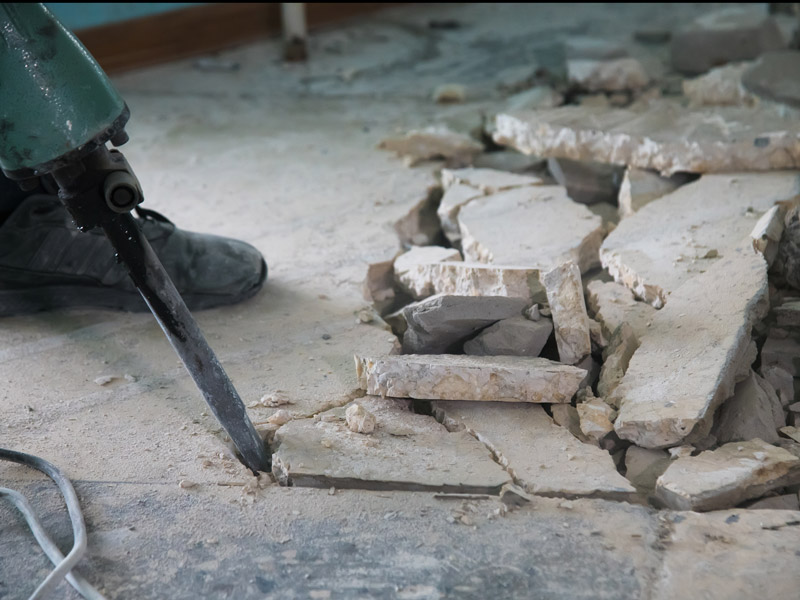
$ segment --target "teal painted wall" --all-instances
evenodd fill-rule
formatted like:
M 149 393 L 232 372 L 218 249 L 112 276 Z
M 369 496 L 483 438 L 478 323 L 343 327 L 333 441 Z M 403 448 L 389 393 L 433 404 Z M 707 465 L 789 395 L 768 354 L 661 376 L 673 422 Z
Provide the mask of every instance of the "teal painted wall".
M 70 29 L 75 30 L 152 15 L 207 3 L 44 3 L 64 25 Z

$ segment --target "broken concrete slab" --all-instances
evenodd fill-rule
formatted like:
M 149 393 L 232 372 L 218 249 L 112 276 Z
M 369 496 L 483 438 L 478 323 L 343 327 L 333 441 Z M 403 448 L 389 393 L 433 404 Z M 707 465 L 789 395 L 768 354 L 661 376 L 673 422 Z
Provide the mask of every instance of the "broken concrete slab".
M 627 91 L 639 91 L 649 84 L 650 78 L 643 65 L 635 58 L 627 57 L 603 60 L 569 58 L 566 63 L 568 80 L 570 84 L 590 92 L 602 91 L 606 92 Z
M 455 249 L 436 246 L 424 246 L 420 247 L 413 247 L 396 258 L 394 262 L 394 277 L 396 283 L 414 298 L 419 299 L 434 294 L 432 283 L 424 275 L 431 270 L 431 266 L 445 261 L 463 261 L 460 252 Z
M 689 181 L 688 174 L 679 173 L 669 177 L 663 177 L 653 171 L 628 167 L 624 172 L 622 181 L 619 186 L 618 201 L 619 215 L 624 218 L 631 215 L 649 203 L 672 192 Z
M 669 507 L 676 510 L 704 511 L 731 508 L 747 500 L 760 497 L 772 490 L 800 482 L 800 459 L 785 450 L 758 439 L 726 444 L 717 449 L 703 452 L 696 456 L 676 459 L 659 478 L 656 484 L 656 496 Z
M 667 451 L 647 449 L 632 445 L 625 452 L 624 462 L 625 466 L 625 477 L 638 489 L 651 493 L 655 489 L 656 480 L 661 476 L 671 463 L 671 458 Z
M 794 116 L 776 108 L 763 105 L 756 108 L 725 107 L 691 110 L 684 107 L 676 100 L 660 99 L 639 110 L 584 106 L 567 106 L 549 110 L 506 112 L 496 116 L 496 130 L 493 136 L 496 142 L 536 156 L 600 162 L 656 170 L 666 177 L 680 171 L 700 173 L 796 169 L 800 167 L 800 126 Z
M 376 416 L 376 428 L 370 436 L 352 432 L 340 418 L 293 420 L 279 429 L 275 436 L 276 451 L 273 455 L 273 474 L 282 485 L 344 489 L 350 488 L 386 490 L 430 491 L 497 494 L 502 486 L 511 481 L 511 477 L 494 461 L 485 447 L 466 432 L 450 433 L 431 417 L 413 414 L 401 405 L 384 404 L 378 407 L 373 403 L 369 410 Z M 398 423 L 408 421 L 408 426 L 398 429 Z M 387 421 L 391 425 L 387 431 L 383 426 Z
M 746 508 L 750 510 L 789 510 L 796 511 L 800 510 L 800 501 L 797 494 L 785 494 L 783 495 L 771 496 L 746 505 Z
M 396 293 L 394 287 L 394 258 L 389 260 L 371 263 L 367 267 L 367 274 L 362 289 L 364 299 L 372 303 L 376 311 L 382 314 L 393 306 L 396 298 Z
M 584 206 L 570 200 L 563 188 L 556 186 L 530 186 L 500 192 L 482 198 L 474 199 L 460 210 L 458 217 L 464 255 L 469 260 L 486 263 L 522 266 L 548 270 L 567 260 L 575 261 L 583 273 L 599 264 L 598 249 L 606 232 L 601 218 L 593 214 Z
M 623 322 L 615 331 L 611 337 L 610 343 L 603 353 L 604 360 L 601 369 L 597 386 L 598 395 L 603 398 L 609 397 L 621 380 L 628 368 L 631 359 L 639 345 L 639 341 L 629 323 Z
M 545 318 L 541 318 L 537 321 L 532 321 L 523 316 L 517 316 L 499 321 L 483 330 L 474 338 L 464 344 L 464 354 L 480 356 L 486 355 L 490 356 L 505 355 L 534 357 L 539 355 L 553 331 L 552 320 Z
M 754 250 L 761 253 L 764 257 L 768 265 L 771 266 L 778 254 L 781 239 L 784 229 L 784 211 L 783 207 L 779 205 L 775 205 L 764 213 L 759 219 L 750 234 Z
M 624 376 L 609 398 L 609 404 L 621 407 L 614 428 L 620 437 L 645 448 L 665 448 L 702 439 L 709 433 L 714 412 L 734 391 L 734 384 L 747 375 L 756 356 L 755 344 L 751 340 L 752 324 L 768 312 L 766 265 L 762 257 L 746 246 L 734 251 L 676 290 L 667 305 L 656 314 L 647 334 L 643 336 Z
M 507 402 L 561 403 L 570 401 L 587 372 L 581 369 L 540 358 L 501 356 L 429 355 L 391 355 L 374 358 L 355 356 L 358 385 L 369 394 L 402 398 Z
M 572 498 L 585 497 L 596 497 L 620 500 L 633 500 L 636 490 L 617 472 L 610 454 L 592 445 L 582 443 L 565 429 L 554 424 L 541 407 L 528 405 L 493 405 L 462 402 L 438 402 L 433 403 L 434 413 L 452 429 L 464 428 L 475 436 L 490 449 L 499 463 L 505 466 L 516 482 L 528 493 L 543 496 Z
M 762 98 L 800 108 L 800 50 L 784 50 L 773 52 L 767 52 L 761 55 L 759 59 L 742 74 L 742 86 Z
M 528 303 L 523 299 L 498 296 L 458 296 L 439 294 L 405 307 L 403 313 L 407 327 L 403 339 L 403 349 L 404 353 L 423 354 L 438 354 L 456 350 L 455 346 L 481 329 L 507 318 L 521 315 Z
M 712 432 L 719 444 L 758 438 L 773 444 L 778 438 L 778 429 L 786 425 L 786 418 L 781 403 L 774 390 L 756 374 L 752 370 L 748 377 L 736 385 L 733 397 L 725 401 L 721 408 Z
M 514 188 L 542 184 L 542 178 L 532 175 L 517 174 L 494 169 L 469 167 L 460 169 L 442 169 L 441 175 L 442 179 L 442 184 L 446 190 L 456 184 L 466 185 L 476 189 L 485 194 L 492 194 L 496 192 Z
M 694 108 L 705 106 L 755 106 L 759 100 L 742 86 L 742 76 L 753 64 L 748 62 L 727 65 L 714 69 L 696 78 L 684 80 L 682 85 L 684 94 L 689 100 L 690 106 Z
M 695 74 L 705 72 L 714 67 L 731 62 L 749 60 L 756 58 L 767 51 L 783 48 L 785 44 L 782 34 L 775 21 L 767 13 L 764 6 L 746 6 L 720 9 L 697 18 L 684 29 L 673 34 L 671 46 L 671 61 L 674 69 L 681 72 Z
M 617 199 L 624 172 L 624 168 L 618 166 L 586 161 L 584 162 L 565 159 L 549 158 L 548 163 L 548 169 L 559 184 L 566 187 L 568 196 L 574 201 L 584 204 L 595 204 L 601 202 L 615 203 Z
M 708 175 L 650 203 L 620 223 L 603 242 L 600 252 L 602 262 L 614 279 L 632 289 L 637 296 L 658 308 L 668 301 L 669 294 L 686 281 L 709 269 L 711 265 L 725 257 L 751 233 L 758 215 L 772 208 L 775 202 L 793 196 L 800 187 L 798 173 L 782 172 L 766 174 Z
M 571 261 L 563 264 L 547 272 L 542 278 L 551 311 L 560 361 L 566 364 L 577 364 L 591 353 L 591 341 L 589 323 L 583 292 L 579 267 Z
M 616 417 L 616 411 L 602 400 L 593 396 L 589 393 L 586 400 L 576 404 L 576 408 L 580 421 L 580 429 L 585 436 L 596 444 L 600 445 L 601 440 L 614 430 L 613 421 Z
M 641 339 L 646 332 L 653 318 L 658 311 L 649 304 L 636 300 L 631 290 L 619 283 L 595 280 L 590 282 L 587 287 L 587 303 L 597 321 L 601 324 L 605 338 L 611 338 L 618 327 L 625 323 L 629 325 L 637 339 Z
M 438 125 L 419 130 L 413 130 L 402 136 L 393 138 L 388 138 L 380 142 L 378 148 L 392 151 L 403 157 L 408 166 L 412 166 L 422 161 L 437 158 L 449 159 L 462 164 L 470 164 L 474 156 L 483 151 L 484 145 L 467 135 L 456 132 L 443 125 Z

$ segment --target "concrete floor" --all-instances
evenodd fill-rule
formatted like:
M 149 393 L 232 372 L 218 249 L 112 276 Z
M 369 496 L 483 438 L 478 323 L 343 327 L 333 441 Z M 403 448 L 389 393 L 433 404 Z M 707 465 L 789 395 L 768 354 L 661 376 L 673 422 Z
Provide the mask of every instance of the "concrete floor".
M 800 515 L 786 511 L 673 513 L 622 503 L 541 499 L 507 514 L 497 499 L 445 500 L 426 493 L 336 491 L 278 487 L 263 476 L 258 482 L 234 460 L 218 426 L 150 315 L 73 310 L 0 320 L 0 377 L 4 407 L 0 445 L 40 455 L 61 466 L 76 484 L 89 528 L 89 551 L 79 570 L 111 598 L 614 598 L 797 598 L 800 580 Z M 282 65 L 278 40 L 272 40 L 224 53 L 220 58 L 241 65 L 237 71 L 200 71 L 191 60 L 126 75 L 115 80 L 133 111 L 125 154 L 142 181 L 149 207 L 163 212 L 184 228 L 237 237 L 257 245 L 270 264 L 270 279 L 262 293 L 242 305 L 197 313 L 197 319 L 247 404 L 276 389 L 296 400 L 290 410 L 305 416 L 348 402 L 356 386 L 351 356 L 356 349 L 387 349 L 391 335 L 375 324 L 357 324 L 356 313 L 365 306 L 360 289 L 367 263 L 391 257 L 400 247 L 390 224 L 424 196 L 439 164 L 429 163 L 410 169 L 375 145 L 390 133 L 439 121 L 470 123 L 501 99 L 496 84 L 509 67 L 537 64 L 559 69 L 559 39 L 568 33 L 629 36 L 637 24 L 674 24 L 707 7 L 653 5 L 433 5 L 403 7 L 313 35 L 308 65 Z M 19 514 L 0 503 L 0 599 L 26 598 L 50 569 Z M 64 550 L 71 544 L 69 525 L 55 486 L 20 468 L 0 463 L 0 481 L 27 494 Z M 453 81 L 468 84 L 472 102 L 444 109 L 428 100 L 434 85 Z M 457 18 L 466 26 L 453 32 L 429 29 L 429 19 Z M 663 50 L 650 48 L 642 58 L 656 70 Z M 250 408 L 254 421 L 265 421 L 273 409 Z M 65 583 L 54 597 L 79 598 Z M 93 382 L 101 374 L 118 377 L 106 387 Z M 177 487 L 184 478 L 199 484 L 189 490 Z

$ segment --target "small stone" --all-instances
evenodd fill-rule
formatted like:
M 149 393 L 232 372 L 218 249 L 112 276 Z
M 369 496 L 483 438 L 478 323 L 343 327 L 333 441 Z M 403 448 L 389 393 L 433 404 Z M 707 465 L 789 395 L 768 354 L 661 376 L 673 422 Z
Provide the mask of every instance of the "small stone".
M 366 324 L 374 321 L 374 315 L 372 309 L 360 309 L 357 314 L 357 322 Z
M 359 384 L 368 394 L 403 398 L 513 402 L 538 402 L 557 403 L 570 402 L 586 372 L 582 369 L 561 364 L 542 358 L 503 356 L 423 355 L 391 355 L 376 358 L 356 357 L 356 367 Z
M 94 383 L 100 386 L 105 386 L 112 382 L 116 377 L 112 375 L 104 375 L 98 377 L 94 379 Z
M 384 139 L 380 144 L 379 148 L 395 152 L 399 155 L 405 157 L 410 167 L 424 160 L 436 158 L 454 159 L 458 162 L 469 164 L 474 156 L 483 151 L 483 145 L 467 135 L 455 132 L 444 126 L 434 126 L 421 130 L 414 130 L 401 137 Z
M 548 169 L 559 184 L 565 187 L 570 198 L 576 202 L 589 205 L 601 202 L 616 203 L 625 169 L 619 166 L 587 161 L 577 161 L 561 158 L 549 158 L 548 163 Z
M 613 420 L 616 416 L 616 411 L 602 400 L 594 397 L 589 393 L 589 397 L 586 401 L 577 403 L 576 407 L 580 420 L 580 428 L 584 435 L 595 443 L 599 445 L 601 440 L 614 430 Z
M 502 320 L 486 328 L 475 337 L 464 344 L 464 354 L 480 356 L 486 355 L 491 356 L 501 355 L 534 357 L 539 355 L 553 331 L 552 322 L 548 319 L 542 319 L 536 322 L 531 321 L 522 316 L 517 316 Z
M 183 479 L 179 481 L 178 487 L 182 489 L 189 489 L 197 487 L 197 483 L 187 479 Z
M 374 416 L 359 404 L 355 403 L 346 408 L 346 421 L 348 428 L 352 431 L 357 433 L 368 434 L 372 433 L 375 429 L 376 421 Z
M 441 104 L 452 103 L 460 103 L 465 101 L 467 96 L 465 85 L 451 83 L 437 86 L 434 90 L 432 96 L 434 101 Z
M 672 192 L 682 185 L 688 182 L 688 176 L 684 174 L 676 174 L 670 177 L 663 177 L 653 171 L 628 167 L 625 171 L 622 181 L 619 187 L 618 204 L 620 217 L 624 218 L 631 215 L 649 203 Z
M 642 64 L 634 58 L 619 58 L 604 60 L 580 59 L 567 59 L 567 72 L 569 83 L 591 92 L 603 91 L 610 92 L 627 90 L 638 91 L 648 85 L 650 78 Z
M 267 421 L 271 424 L 279 425 L 283 425 L 288 422 L 292 419 L 292 415 L 287 411 L 283 409 L 279 409 L 269 417 L 268 417 Z
M 744 88 L 761 97 L 776 102 L 781 102 L 800 109 L 800 50 L 785 50 L 773 52 L 767 52 L 761 55 L 754 65 L 750 66 L 742 76 L 742 84 Z
M 573 262 L 568 262 L 546 273 L 542 279 L 547 295 L 549 305 L 552 312 L 556 341 L 561 362 L 568 364 L 576 364 L 591 353 L 591 343 L 588 317 L 585 304 L 579 268 Z
M 294 404 L 283 391 L 276 391 L 275 392 L 271 392 L 264 395 L 260 398 L 259 402 L 262 406 L 273 408 L 285 405 Z
M 689 457 L 695 451 L 695 447 L 691 445 L 683 445 L 677 447 L 669 448 L 668 452 L 672 460 L 685 457 Z
M 774 489 L 800 483 L 800 459 L 785 450 L 771 445 L 759 439 L 749 441 L 726 444 L 716 450 L 703 452 L 697 456 L 680 458 L 672 463 L 656 483 L 656 496 L 669 507 L 675 510 L 704 511 L 731 508 L 746 500 L 760 497 Z

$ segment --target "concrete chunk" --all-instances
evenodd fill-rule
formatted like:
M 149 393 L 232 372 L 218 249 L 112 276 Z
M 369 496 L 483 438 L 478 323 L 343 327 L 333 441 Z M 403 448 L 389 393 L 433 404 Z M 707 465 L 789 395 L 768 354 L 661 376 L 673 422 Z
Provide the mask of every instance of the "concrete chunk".
M 477 331 L 501 320 L 520 315 L 527 305 L 525 299 L 496 296 L 456 296 L 439 294 L 407 306 L 402 310 L 407 327 L 403 340 L 403 349 L 404 353 L 427 354 L 437 354 L 446 352 Z
M 391 399 L 384 400 L 382 404 L 368 397 L 359 400 L 376 417 L 376 428 L 370 436 L 351 431 L 336 410 L 329 412 L 331 418 L 293 420 L 279 429 L 275 436 L 276 451 L 273 455 L 273 473 L 281 485 L 327 488 L 331 487 L 383 490 L 429 491 L 497 494 L 502 486 L 511 481 L 510 476 L 493 460 L 486 448 L 466 432 L 450 433 L 431 417 L 413 414 L 403 405 Z
M 497 143 L 515 148 L 524 153 L 547 158 L 554 157 L 606 163 L 655 170 L 666 176 L 682 171 L 700 173 L 797 169 L 800 164 L 800 128 L 796 116 L 778 108 L 762 105 L 756 108 L 720 107 L 693 110 L 685 108 L 677 100 L 661 99 L 639 109 L 612 109 L 589 106 L 566 106 L 550 110 L 509 112 L 499 114 L 496 118 L 496 130 L 493 136 Z
M 619 500 L 631 500 L 636 490 L 617 471 L 609 454 L 595 446 L 582 443 L 565 429 L 554 424 L 541 407 L 528 405 L 492 405 L 461 402 L 434 402 L 434 414 L 441 419 L 447 419 L 451 426 L 466 428 L 490 449 L 496 458 L 528 493 L 543 496 L 574 498 L 583 497 L 595 497 Z
M 604 336 L 608 338 L 612 337 L 617 328 L 626 323 L 630 326 L 634 335 L 640 340 L 646 332 L 657 311 L 649 304 L 636 300 L 631 290 L 624 286 L 615 282 L 604 282 L 596 280 L 589 283 L 587 287 L 587 304 L 594 314 L 594 318 L 601 324 Z
M 601 399 L 592 396 L 583 402 L 579 402 L 576 406 L 580 421 L 580 428 L 584 435 L 598 445 L 603 438 L 614 430 L 613 421 L 616 416 L 616 411 Z
M 695 19 L 689 26 L 673 35 L 671 46 L 671 59 L 673 67 L 678 71 L 689 73 L 702 73 L 714 67 L 730 62 L 754 59 L 766 51 L 780 49 L 785 43 L 782 33 L 777 24 L 767 13 L 764 6 L 743 6 L 722 9 L 711 12 Z
M 594 204 L 600 202 L 616 203 L 624 171 L 624 167 L 593 162 L 584 162 L 565 159 L 549 158 L 548 163 L 548 169 L 559 184 L 565 187 L 570 198 L 575 201 L 584 204 Z
M 648 204 L 633 215 L 623 220 L 601 245 L 600 254 L 602 262 L 614 279 L 630 288 L 637 296 L 658 308 L 668 301 L 669 294 L 686 281 L 697 276 L 731 253 L 736 246 L 749 237 L 759 215 L 772 208 L 776 201 L 793 196 L 800 186 L 797 172 L 767 174 L 708 175 Z
M 455 132 L 444 126 L 433 126 L 420 130 L 413 130 L 402 136 L 383 140 L 379 145 L 380 149 L 393 151 L 405 159 L 407 165 L 411 166 L 425 160 L 436 158 L 452 159 L 459 163 L 469 164 L 474 156 L 483 151 L 483 145 L 467 135 Z
M 474 338 L 464 344 L 464 352 L 469 355 L 487 355 L 491 356 L 502 355 L 535 357 L 539 355 L 553 331 L 553 325 L 549 319 L 541 318 L 537 321 L 532 321 L 522 316 L 516 316 L 498 322 L 483 330 Z
M 657 478 L 670 466 L 671 459 L 667 451 L 646 449 L 635 446 L 631 446 L 626 450 L 624 459 L 626 471 L 625 476 L 636 488 L 649 492 L 654 490 Z
M 542 279 L 552 314 L 556 340 L 560 361 L 566 364 L 576 364 L 591 353 L 591 343 L 589 322 L 584 299 L 579 268 L 574 263 L 568 262 L 546 273 Z
M 602 219 L 584 206 L 570 200 L 563 188 L 556 186 L 530 186 L 499 192 L 487 197 L 475 199 L 461 209 L 458 217 L 464 255 L 469 260 L 486 263 L 520 266 L 548 270 L 567 260 L 573 260 L 584 272 L 599 264 L 598 250 L 605 234 Z
M 619 215 L 624 218 L 631 215 L 649 203 L 672 192 L 687 182 L 687 176 L 683 174 L 677 174 L 670 177 L 663 177 L 652 171 L 628 167 L 625 171 L 622 181 L 619 187 L 618 202 Z
M 757 102 L 757 98 L 742 86 L 742 75 L 753 63 L 744 62 L 724 66 L 713 69 L 709 72 L 693 79 L 684 80 L 682 85 L 684 95 L 689 98 L 691 107 L 708 106 L 754 106 Z
M 604 91 L 608 92 L 625 91 L 638 91 L 648 85 L 650 78 L 642 64 L 634 58 L 627 57 L 604 60 L 586 59 L 567 59 L 567 75 L 570 83 L 590 92 Z
M 719 444 L 759 438 L 769 443 L 773 443 L 778 440 L 778 429 L 786 425 L 786 421 L 782 405 L 774 390 L 752 371 L 747 378 L 736 385 L 734 395 L 723 404 L 712 432 Z
M 424 246 L 422 247 L 414 247 L 397 257 L 394 264 L 394 277 L 396 282 L 406 291 L 418 299 L 426 297 L 435 293 L 429 276 L 433 266 L 443 262 L 456 261 L 462 261 L 461 255 L 458 250 L 445 248 L 437 246 Z
M 760 497 L 772 490 L 800 482 L 800 459 L 785 450 L 769 444 L 759 439 L 725 444 L 716 450 L 702 452 L 698 456 L 678 458 L 656 482 L 656 496 L 669 507 L 678 510 L 704 511 L 731 508 L 746 500 Z
M 627 372 L 609 399 L 609 404 L 621 407 L 614 427 L 619 436 L 645 448 L 666 448 L 704 438 L 710 430 L 713 413 L 721 403 L 732 395 L 736 381 L 745 377 L 756 355 L 755 344 L 751 342 L 752 323 L 764 316 L 768 309 L 766 266 L 761 256 L 744 246 L 676 290 L 668 304 L 658 312 L 630 362 Z
M 561 403 L 570 401 L 586 373 L 583 369 L 561 364 L 542 358 L 502 356 L 497 357 L 453 355 L 391 355 L 376 358 L 356 357 L 356 368 L 359 386 L 369 394 L 404 398 L 512 402 Z
M 609 345 L 604 352 L 604 361 L 600 373 L 597 389 L 599 395 L 604 398 L 609 397 L 613 391 L 618 385 L 628 368 L 631 359 L 639 345 L 639 341 L 634 333 L 632 328 L 627 322 L 623 322 L 612 335 Z

